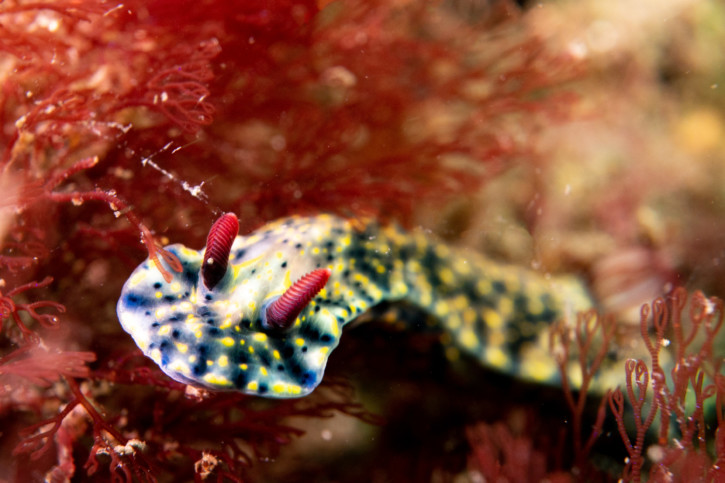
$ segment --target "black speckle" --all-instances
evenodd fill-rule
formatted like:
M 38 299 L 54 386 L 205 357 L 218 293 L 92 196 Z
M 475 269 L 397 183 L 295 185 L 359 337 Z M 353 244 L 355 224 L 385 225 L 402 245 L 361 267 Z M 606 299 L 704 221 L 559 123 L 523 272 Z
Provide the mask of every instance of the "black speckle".
M 284 244 L 286 244 L 290 241 L 287 239 L 283 239 L 282 242 Z
M 286 268 L 287 266 L 287 261 L 284 261 L 281 265 L 282 268 Z
M 169 295 L 165 296 L 164 295 L 164 300 L 170 302 L 172 302 L 176 300 L 176 297 Z
M 247 375 L 243 372 L 240 371 L 237 375 L 234 380 L 234 383 L 237 388 L 241 388 L 245 386 L 246 386 L 247 380 Z
M 263 394 L 267 392 L 268 391 L 268 387 L 267 384 L 261 384 L 260 383 L 258 392 L 261 394 Z
M 302 373 L 302 369 L 300 365 L 299 364 L 295 364 L 292 368 L 291 370 L 293 374 L 298 375 L 299 375 Z
M 214 323 L 214 319 L 207 319 L 206 322 L 208 324 L 213 325 Z
M 151 312 L 150 311 L 146 311 L 145 314 L 146 316 L 150 316 L 151 314 Z
M 222 333 L 223 332 L 219 329 L 215 327 L 213 327 L 208 329 L 208 334 L 213 337 L 219 337 Z
M 167 340 L 165 340 L 160 343 L 159 348 L 162 352 L 167 350 L 170 349 L 170 342 Z
M 315 313 L 318 313 L 320 311 L 320 307 L 321 306 L 317 305 L 314 310 Z
M 332 338 L 329 334 L 325 334 L 320 337 L 320 341 L 323 342 L 329 342 L 333 339 Z
M 300 243 L 296 243 L 295 246 L 295 248 L 299 248 L 298 249 L 302 248 L 302 244 Z
M 277 370 L 281 372 L 285 371 L 284 370 L 284 365 L 280 364 L 277 366 Z
M 327 257 L 327 261 L 329 262 L 333 261 L 334 258 L 332 254 L 328 254 Z
M 177 339 L 180 337 L 180 331 L 176 329 L 174 329 L 171 334 L 172 338 Z
M 175 322 L 180 320 L 180 319 L 179 315 L 174 315 L 166 319 L 170 322 Z
M 294 348 L 290 346 L 288 346 L 283 349 L 282 354 L 285 358 L 289 358 L 293 356 L 294 352 Z
M 210 294 L 206 294 L 205 297 L 206 300 L 209 301 L 213 299 L 213 296 Z
M 306 346 L 303 346 L 301 349 L 301 351 L 304 353 L 308 351 L 306 350 L 308 350 Z
M 195 376 L 201 376 L 205 374 L 206 373 L 207 365 L 206 360 L 199 360 L 197 363 L 192 366 L 192 371 Z
M 157 289 L 161 288 L 162 284 L 159 282 L 157 282 L 153 284 L 153 286 L 156 290 Z
M 160 323 L 156 322 L 153 322 L 151 325 L 151 327 L 156 328 L 160 326 Z
M 256 269 L 252 269 L 251 272 L 251 274 L 255 274 L 256 273 Z

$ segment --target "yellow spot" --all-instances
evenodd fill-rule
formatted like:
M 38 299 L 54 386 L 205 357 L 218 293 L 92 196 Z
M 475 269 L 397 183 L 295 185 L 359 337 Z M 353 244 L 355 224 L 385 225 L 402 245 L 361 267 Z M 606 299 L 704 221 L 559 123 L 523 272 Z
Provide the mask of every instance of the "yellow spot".
M 446 323 L 449 329 L 457 329 L 460 327 L 461 323 L 461 319 L 458 317 L 448 317 L 446 321 Z
M 468 325 L 472 325 L 475 322 L 476 318 L 476 314 L 475 310 L 469 307 L 465 309 L 463 313 L 463 317 L 464 323 Z
M 248 306 L 253 312 L 256 308 L 256 303 L 255 301 L 250 301 L 248 304 Z
M 166 309 L 164 308 L 160 308 L 155 311 L 155 316 L 157 320 L 164 318 L 166 314 Z
M 533 315 L 540 315 L 544 309 L 544 305 L 540 298 L 536 297 L 528 299 L 527 307 L 529 312 Z
M 320 249 L 318 247 L 314 247 L 312 251 L 314 255 L 315 254 L 316 255 L 320 253 Z
M 220 367 L 224 367 L 228 365 L 228 356 L 224 355 L 222 355 L 217 361 Z
M 449 285 L 453 284 L 455 278 L 453 272 L 449 268 L 445 267 L 440 270 L 439 275 L 439 276 L 441 280 L 444 284 Z
M 263 376 L 267 376 L 268 374 L 268 372 L 266 368 L 264 367 L 260 367 L 260 372 Z
M 171 328 L 171 326 L 169 325 L 164 325 L 158 330 L 158 334 L 163 336 L 168 334 L 170 332 Z
M 249 351 L 250 353 L 254 353 L 254 347 L 250 345 L 249 347 Z
M 449 309 L 448 304 L 444 301 L 443 300 L 439 300 L 435 305 L 434 310 L 435 315 L 442 317 L 449 313 Z
M 508 358 L 501 348 L 497 347 L 491 347 L 486 350 L 485 355 L 485 361 L 495 367 L 500 369 L 505 368 L 510 363 Z
M 156 291 L 155 296 L 158 300 L 159 299 L 163 297 L 163 293 L 160 291 Z
M 213 385 L 224 386 L 230 385 L 229 380 L 223 376 L 217 375 L 212 373 L 208 373 L 202 378 L 207 382 Z
M 502 317 L 507 317 L 512 314 L 513 310 L 513 301 L 511 298 L 503 296 L 499 301 L 498 306 L 498 310 Z
M 173 292 L 179 292 L 181 289 L 181 285 L 179 282 L 175 282 L 170 285 L 170 290 Z
M 273 353 L 274 358 L 278 360 L 282 358 L 281 357 L 280 354 L 278 350 L 274 350 Z
M 492 346 L 500 346 L 505 342 L 506 338 L 504 333 L 500 330 L 496 330 L 491 332 L 488 337 L 488 344 Z
M 463 330 L 460 335 L 461 344 L 465 347 L 469 349 L 473 349 L 478 343 L 478 339 L 473 331 L 469 330 Z
M 344 317 L 348 317 L 349 314 L 347 310 L 346 309 L 342 309 L 340 313 L 341 316 Z
M 129 283 L 130 286 L 133 287 L 137 285 L 141 282 L 146 278 L 146 272 L 142 271 L 143 272 L 138 272 L 136 273 L 130 278 Z
M 435 246 L 434 251 L 437 256 L 441 258 L 445 258 L 449 256 L 450 252 L 449 248 L 444 245 L 440 244 Z
M 232 322 L 231 318 L 227 317 L 228 318 L 225 318 L 223 322 L 220 324 L 219 329 L 223 330 L 228 328 L 232 326 Z
M 376 267 L 376 271 L 381 274 L 385 272 L 386 270 L 384 266 L 383 265 L 379 265 Z
M 485 295 L 489 294 L 492 290 L 492 285 L 489 279 L 482 279 L 477 282 L 476 288 L 479 294 L 484 295 Z
M 191 364 L 192 363 L 196 362 L 197 358 L 195 355 L 190 355 L 192 356 L 189 356 L 188 360 Z
M 176 361 L 170 365 L 170 369 L 178 373 L 184 374 L 185 375 L 189 374 L 190 370 L 189 369 L 186 365 L 179 361 Z
M 539 382 L 545 382 L 550 380 L 555 374 L 558 369 L 548 353 L 541 348 L 530 345 L 522 350 L 521 355 L 521 374 L 524 376 Z
M 496 311 L 487 308 L 483 310 L 483 317 L 486 324 L 489 328 L 494 329 L 498 329 L 502 327 L 503 321 L 500 315 Z
M 158 364 L 160 362 L 161 358 L 161 353 L 159 349 L 154 349 L 149 353 L 149 357 L 153 360 Z
M 247 384 L 247 389 L 252 391 L 256 391 L 258 388 L 258 382 L 256 381 L 252 381 Z
M 212 360 L 208 360 L 206 361 L 208 366 L 212 366 L 214 365 L 214 361 Z
M 235 344 L 234 339 L 230 337 L 226 337 L 222 339 L 221 338 L 221 342 L 224 346 L 231 347 Z
M 187 344 L 179 343 L 174 344 L 176 345 L 177 350 L 181 353 L 186 353 L 188 350 L 188 346 Z
M 304 339 L 300 338 L 297 338 L 295 341 L 295 343 L 299 346 L 303 346 L 305 342 Z
M 248 368 L 248 365 L 246 364 L 240 364 L 239 367 L 241 370 L 245 370 L 245 372 Z
M 267 335 L 263 333 L 255 333 L 253 337 L 254 340 L 261 342 L 263 342 L 267 340 Z
M 460 355 L 459 350 L 454 347 L 447 347 L 445 351 L 446 358 L 450 361 L 457 361 Z

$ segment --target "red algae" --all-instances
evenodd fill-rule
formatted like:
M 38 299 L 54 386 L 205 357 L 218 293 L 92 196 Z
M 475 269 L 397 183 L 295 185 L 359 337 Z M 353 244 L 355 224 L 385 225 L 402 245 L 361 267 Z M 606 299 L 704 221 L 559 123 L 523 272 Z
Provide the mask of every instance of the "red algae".
M 116 320 L 114 304 L 132 268 L 148 255 L 160 270 L 179 268 L 178 261 L 161 247 L 171 241 L 202 246 L 209 222 L 227 210 L 238 214 L 242 233 L 272 219 L 292 213 L 334 212 L 350 216 L 371 216 L 412 226 L 426 212 L 474 195 L 514 167 L 547 166 L 536 149 L 542 131 L 572 115 L 571 81 L 583 75 L 582 64 L 568 51 L 552 51 L 527 28 L 520 11 L 507 1 L 462 11 L 464 2 L 346 1 L 189 1 L 113 2 L 70 1 L 36 2 L 17 0 L 0 3 L 0 401 L 0 479 L 23 481 L 202 481 L 243 481 L 279 457 L 279 473 L 304 475 L 284 457 L 285 446 L 302 434 L 293 417 L 319 421 L 341 412 L 368 423 L 380 424 L 346 382 L 328 381 L 309 397 L 294 401 L 260 401 L 240 394 L 199 392 L 170 379 L 141 354 Z M 514 436 L 500 424 L 471 426 L 466 442 L 465 424 L 481 419 L 473 398 L 490 398 L 492 384 L 465 391 L 453 385 L 443 396 L 457 390 L 470 420 L 455 420 L 458 456 L 446 453 L 450 440 L 425 461 L 412 460 L 407 476 L 427 477 L 445 464 L 445 472 L 461 471 L 470 448 L 469 468 L 480 465 L 481 451 L 493 447 L 508 459 L 513 448 L 527 449 L 528 475 L 567 479 L 569 466 L 589 471 L 583 461 L 596 445 L 587 438 L 584 402 L 568 392 L 558 401 L 561 411 L 571 410 L 576 421 L 571 454 L 563 457 L 535 449 L 535 430 L 559 424 L 542 418 Z M 426 337 L 410 336 L 410 347 L 379 362 L 405 388 L 417 366 L 428 368 L 415 353 Z M 397 474 L 393 460 L 410 462 L 414 451 L 398 455 L 395 443 L 369 451 L 381 471 Z M 486 460 L 492 475 L 520 475 Z M 364 358 L 350 340 L 352 368 Z M 717 457 L 722 458 L 725 437 L 717 431 Z M 669 469 L 680 463 L 674 452 L 668 453 Z M 440 364 L 420 373 L 440 374 Z M 385 417 L 395 416 L 395 399 Z M 700 445 L 688 452 L 702 454 Z

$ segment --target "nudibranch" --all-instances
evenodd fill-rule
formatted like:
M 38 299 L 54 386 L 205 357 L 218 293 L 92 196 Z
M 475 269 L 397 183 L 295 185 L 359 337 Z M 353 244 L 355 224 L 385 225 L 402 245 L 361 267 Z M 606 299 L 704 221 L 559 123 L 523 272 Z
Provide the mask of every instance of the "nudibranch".
M 326 214 L 310 217 L 295 216 L 275 221 L 246 236 L 237 236 L 238 224 L 234 214 L 224 214 L 211 228 L 205 249 L 199 252 L 178 244 L 165 248 L 179 258 L 182 268 L 168 284 L 150 260 L 143 262 L 125 283 L 116 309 L 121 323 L 142 351 L 174 380 L 213 390 L 235 390 L 250 394 L 279 398 L 306 396 L 320 383 L 330 354 L 338 344 L 344 326 L 382 302 L 404 301 L 432 315 L 439 323 L 448 358 L 454 359 L 463 351 L 490 367 L 530 380 L 556 384 L 559 375 L 549 350 L 547 328 L 556 320 L 591 307 L 592 302 L 583 284 L 575 278 L 551 277 L 489 260 L 476 253 L 454 249 L 436 242 L 419 232 L 407 233 L 396 226 L 350 220 Z

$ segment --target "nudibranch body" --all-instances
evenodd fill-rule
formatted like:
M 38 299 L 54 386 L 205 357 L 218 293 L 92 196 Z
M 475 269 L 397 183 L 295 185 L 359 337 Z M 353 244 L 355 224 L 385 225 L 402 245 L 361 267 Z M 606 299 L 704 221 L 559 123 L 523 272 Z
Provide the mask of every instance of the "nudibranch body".
M 233 237 L 226 268 L 216 268 L 215 277 L 203 276 L 204 253 L 176 244 L 166 248 L 179 259 L 183 268 L 168 284 L 150 260 L 140 265 L 125 284 L 116 309 L 123 328 L 132 335 L 138 346 L 174 380 L 214 390 L 236 390 L 251 394 L 280 398 L 306 396 L 320 383 L 330 352 L 337 346 L 344 326 L 381 302 L 405 301 L 433 315 L 440 323 L 447 355 L 454 359 L 461 350 L 479 359 L 482 363 L 515 376 L 541 382 L 556 383 L 559 376 L 549 350 L 547 328 L 553 321 L 591 307 L 592 303 L 582 283 L 573 278 L 554 278 L 491 261 L 476 253 L 456 250 L 418 233 L 409 234 L 395 226 L 385 226 L 326 215 L 311 217 L 291 217 L 272 222 L 249 235 Z M 218 244 L 212 232 L 206 263 L 219 263 Z M 223 230 L 232 230 L 220 220 Z

